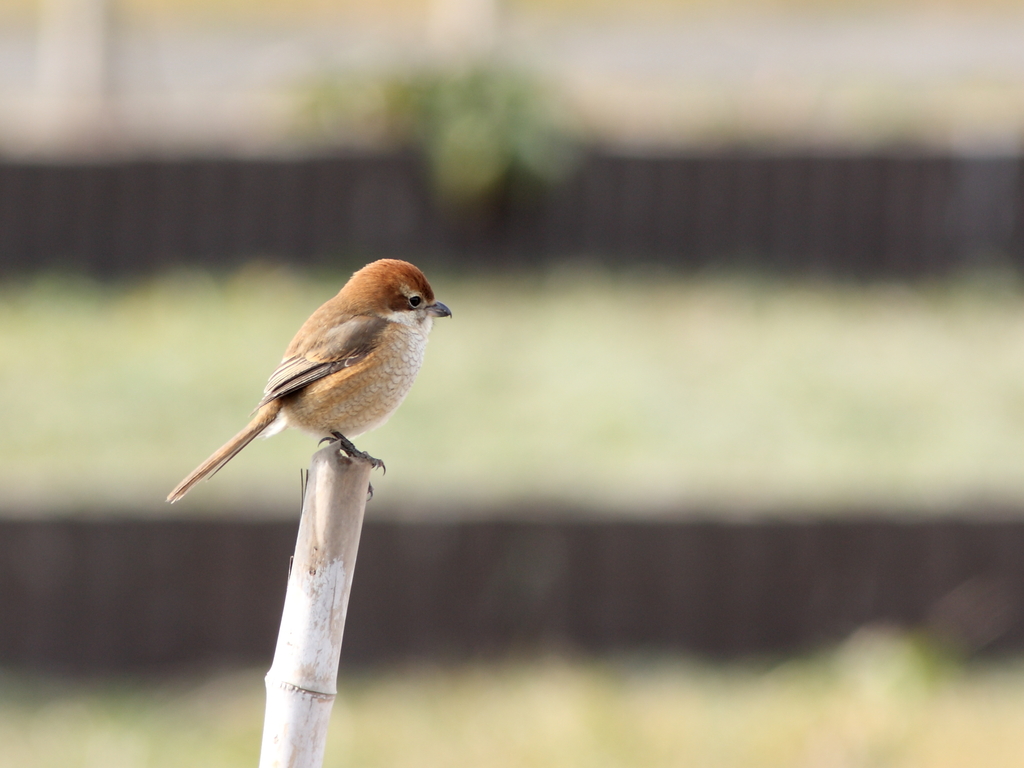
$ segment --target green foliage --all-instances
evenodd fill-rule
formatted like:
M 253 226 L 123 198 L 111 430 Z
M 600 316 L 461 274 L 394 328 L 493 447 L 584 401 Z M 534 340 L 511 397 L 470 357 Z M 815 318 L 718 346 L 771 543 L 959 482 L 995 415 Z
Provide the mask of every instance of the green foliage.
M 488 203 L 507 196 L 527 196 L 562 176 L 571 166 L 573 153 L 564 122 L 558 115 L 553 96 L 535 77 L 492 64 L 480 64 L 456 70 L 428 70 L 420 73 L 373 79 L 325 78 L 311 88 L 301 111 L 306 131 L 325 140 L 344 136 L 360 136 L 418 148 L 426 155 L 437 193 L 443 202 L 461 207 Z
M 430 272 L 435 292 L 455 313 L 435 327 L 417 384 L 393 420 L 356 443 L 387 462 L 389 473 L 376 482 L 376 513 L 404 508 L 409 515 L 447 514 L 548 500 L 619 515 L 684 513 L 688 510 L 819 512 L 847 508 L 935 510 L 1021 504 L 1024 499 L 1024 293 L 1014 287 L 960 283 L 929 287 L 843 286 L 682 277 L 657 273 L 631 276 L 582 270 L 578 266 L 544 276 L 471 279 Z M 185 273 L 121 288 L 48 279 L 0 288 L 0 399 L 5 405 L 0 441 L 0 513 L 94 509 L 102 513 L 297 512 L 298 469 L 306 466 L 316 443 L 295 430 L 255 442 L 213 479 L 173 508 L 162 501 L 170 487 L 243 425 L 296 328 L 346 279 L 249 268 L 226 279 Z
M 1019 660 L 936 667 L 917 641 L 893 632 L 868 629 L 827 652 L 775 662 L 709 663 L 678 657 L 639 656 L 593 660 L 550 658 L 442 667 L 408 667 L 340 677 L 323 765 L 404 768 L 555 768 L 674 768 L 678 766 L 713 766 L 717 768 L 791 768 L 795 766 L 886 766 L 890 768 L 1016 768 L 1024 751 L 1024 669 Z M 257 760 L 264 703 L 263 670 L 198 678 L 177 675 L 173 682 L 64 681 L 24 675 L 0 675 L 0 768 L 157 768 L 177 766 L 252 766 Z

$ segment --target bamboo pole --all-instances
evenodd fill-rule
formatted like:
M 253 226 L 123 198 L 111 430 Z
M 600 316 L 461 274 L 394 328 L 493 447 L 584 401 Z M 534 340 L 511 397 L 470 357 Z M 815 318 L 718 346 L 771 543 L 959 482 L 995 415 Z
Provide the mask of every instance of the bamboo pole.
M 368 461 L 344 457 L 334 443 L 314 453 L 306 485 L 295 552 L 289 574 L 284 608 L 274 660 L 266 678 L 267 702 L 259 768 L 321 768 L 328 726 L 334 699 L 343 632 L 372 467 Z

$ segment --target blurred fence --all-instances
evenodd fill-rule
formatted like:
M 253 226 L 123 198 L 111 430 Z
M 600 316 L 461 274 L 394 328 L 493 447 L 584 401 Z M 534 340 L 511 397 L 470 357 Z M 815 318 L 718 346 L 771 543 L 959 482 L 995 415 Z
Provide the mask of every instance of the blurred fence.
M 494 654 L 550 650 L 594 652 L 651 650 L 686 651 L 723 656 L 803 650 L 841 639 L 869 622 L 925 628 L 972 651 L 1024 650 L 1024 522 L 893 521 L 880 519 L 855 522 L 409 523 L 368 522 L 363 533 L 345 636 L 344 665 L 410 659 L 455 660 Z M 270 664 L 297 522 L 163 521 L 0 521 L 0 664 L 91 671 L 156 668 L 181 664 L 251 663 Z
M 633 260 L 658 261 L 690 269 L 729 264 L 787 272 L 866 277 L 920 277 L 980 266 L 1024 266 L 1024 204 L 1021 158 L 890 154 L 886 155 L 752 154 L 722 152 L 687 155 L 635 156 L 592 153 L 569 179 L 536 200 L 505 203 L 471 218 L 446 215 L 433 200 L 423 164 L 413 155 L 360 155 L 291 159 L 180 159 L 66 163 L 0 162 L 0 274 L 66 267 L 102 276 L 143 273 L 174 264 L 232 265 L 259 256 L 310 264 L 333 263 L 341 256 L 413 255 L 431 266 L 507 266 L 580 253 L 616 264 Z

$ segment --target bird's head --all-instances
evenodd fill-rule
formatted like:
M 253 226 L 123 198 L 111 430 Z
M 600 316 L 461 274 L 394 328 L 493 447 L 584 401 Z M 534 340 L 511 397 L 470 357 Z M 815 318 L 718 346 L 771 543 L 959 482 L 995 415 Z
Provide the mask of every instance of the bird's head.
M 429 330 L 434 318 L 452 316 L 448 307 L 435 299 L 433 291 L 422 271 L 412 264 L 401 260 L 391 259 L 382 259 L 371 263 L 354 273 L 341 291 L 341 295 L 354 313 L 375 316 L 390 321 L 413 327 Z

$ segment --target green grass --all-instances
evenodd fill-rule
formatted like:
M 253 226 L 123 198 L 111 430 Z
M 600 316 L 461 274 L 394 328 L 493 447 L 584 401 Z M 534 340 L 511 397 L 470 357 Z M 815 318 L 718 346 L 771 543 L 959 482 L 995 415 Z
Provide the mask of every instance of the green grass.
M 431 275 L 437 295 L 454 310 L 454 318 L 436 323 L 419 381 L 392 421 L 357 444 L 387 461 L 388 473 L 375 478 L 375 508 L 401 514 L 445 514 L 465 508 L 551 501 L 619 514 L 693 511 L 815 510 L 878 505 L 940 510 L 967 504 L 1022 504 L 1024 493 L 1024 293 L 1009 283 L 969 281 L 921 287 L 831 285 L 720 278 L 642 277 L 565 269 L 544 276 L 492 279 Z M 316 447 L 310 437 L 287 433 L 251 445 L 222 472 L 171 509 L 161 499 L 183 475 L 242 426 L 292 334 L 313 309 L 337 290 L 345 275 L 318 278 L 254 267 L 226 279 L 183 273 L 124 288 L 51 278 L 0 289 L 0 497 L 6 513 L 43 513 L 53 510 L 296 513 L 300 470 Z
M 626 767 L 789 768 L 796 766 L 872 766 L 890 768 L 1017 767 L 1024 749 L 1024 668 L 1018 660 L 960 667 L 939 661 L 928 649 L 903 637 L 864 632 L 831 653 L 774 664 L 706 664 L 678 658 L 641 658 L 601 661 L 537 660 L 443 668 L 407 668 L 341 678 L 330 731 L 325 766 L 412 768 Z M 251 766 L 257 763 L 264 699 L 261 670 L 159 683 L 74 682 L 11 674 L 0 677 L 0 768 L 156 768 L 162 766 Z

